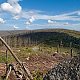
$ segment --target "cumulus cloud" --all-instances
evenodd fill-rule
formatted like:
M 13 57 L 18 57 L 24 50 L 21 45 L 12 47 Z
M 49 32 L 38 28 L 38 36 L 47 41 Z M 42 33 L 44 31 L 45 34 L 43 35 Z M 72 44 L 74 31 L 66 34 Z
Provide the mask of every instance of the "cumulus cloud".
M 33 16 L 29 19 L 29 22 L 33 23 L 31 22 L 35 21 L 35 18 Z
M 28 25 L 29 25 L 35 21 L 35 18 L 33 16 L 25 23 Z
M 8 3 L 4 3 L 2 4 L 1 5 L 1 9 L 5 11 L 12 11 L 13 7 Z
M 0 24 L 4 24 L 5 22 L 1 17 L 0 20 Z
M 4 3 L 1 4 L 1 8 L 4 12 L 5 11 L 15 14 L 19 14 L 21 12 L 22 8 L 20 5 L 19 3 L 18 5 L 18 1 L 20 0 L 8 0 L 8 2 Z

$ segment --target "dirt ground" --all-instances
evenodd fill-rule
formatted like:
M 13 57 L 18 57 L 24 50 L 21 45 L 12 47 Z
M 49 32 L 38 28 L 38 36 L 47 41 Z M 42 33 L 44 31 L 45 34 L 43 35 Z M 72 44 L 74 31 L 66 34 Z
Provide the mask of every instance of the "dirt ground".
M 48 55 L 42 54 L 44 55 L 34 55 L 29 57 L 29 61 L 26 57 L 25 63 L 26 61 L 25 65 L 29 68 L 30 71 L 39 71 L 43 73 L 44 73 L 52 68 L 56 65 L 58 65 L 56 64 L 60 62 L 58 61 L 60 61 L 64 58 L 60 55 L 57 55 L 57 53 L 54 57 L 54 55 L 50 55 L 46 54 Z
M 35 72 L 39 71 L 40 72 L 44 75 L 46 75 L 44 74 L 56 65 L 61 61 L 64 59 L 62 55 L 56 54 L 45 54 L 41 55 L 37 54 L 36 55 L 28 56 L 27 59 L 26 57 L 24 62 L 23 62 L 26 68 L 27 67 L 31 72 L 35 71 Z M 0 63 L 0 75 L 1 77 L 4 73 L 6 68 L 4 63 Z
M 38 72 L 40 72 L 43 76 L 51 69 L 55 66 L 66 58 L 68 57 L 69 59 L 70 55 L 68 56 L 69 55 L 65 56 L 67 55 L 63 55 L 60 53 L 47 53 L 47 51 L 43 52 L 45 53 L 39 53 L 31 55 L 28 55 L 23 57 L 19 54 L 19 55 L 22 59 L 20 60 L 23 62 L 24 66 L 28 68 L 32 74 Z M 0 76 L 3 76 L 4 75 L 6 70 L 6 66 L 5 63 L 0 63 Z M 14 50 L 15 53 L 19 53 L 18 52 L 16 52 L 20 50 Z M 14 77 L 10 77 L 10 80 L 16 80 L 12 78 Z M 17 62 L 13 62 L 14 66 L 16 63 Z M 4 53 L 3 50 L 2 52 Z M 10 59 L 11 59 L 11 58 L 10 57 Z M 20 59 L 20 58 L 19 57 L 19 59 Z

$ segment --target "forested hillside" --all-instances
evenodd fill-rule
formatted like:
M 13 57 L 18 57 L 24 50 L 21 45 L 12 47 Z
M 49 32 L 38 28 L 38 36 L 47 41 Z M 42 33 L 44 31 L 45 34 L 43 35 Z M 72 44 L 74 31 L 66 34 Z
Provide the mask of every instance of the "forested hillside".
M 59 29 L 43 29 L 41 30 L 23 30 L 15 31 L 17 30 L 13 31 L 0 31 L 0 35 L 4 38 L 2 39 L 6 39 L 4 40 L 12 47 L 27 46 L 37 45 L 52 46 L 54 47 L 61 44 L 63 45 L 61 46 L 68 47 L 70 46 L 70 43 L 72 43 L 72 46 L 76 48 L 80 48 L 80 32 L 71 30 Z

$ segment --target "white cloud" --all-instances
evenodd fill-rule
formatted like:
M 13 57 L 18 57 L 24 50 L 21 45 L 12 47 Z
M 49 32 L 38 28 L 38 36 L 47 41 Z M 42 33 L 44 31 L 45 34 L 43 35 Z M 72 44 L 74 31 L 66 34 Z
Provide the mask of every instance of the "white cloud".
M 50 23 L 42 24 L 32 24 L 27 26 L 31 27 L 35 27 L 40 28 L 45 28 L 46 25 L 46 28 L 50 28 L 51 26 L 51 28 L 55 27 L 60 28 L 58 27 L 62 27 L 66 28 L 70 26 L 75 27 L 80 25 L 80 24 L 71 24 L 67 22 L 57 22 L 54 24 L 48 24 Z M 69 24 L 66 24 L 67 23 Z
M 73 15 L 75 14 L 79 14 L 79 11 L 76 11 L 68 13 L 57 15 L 49 15 L 43 14 L 40 12 L 34 10 L 30 11 L 23 11 L 21 14 L 20 16 L 19 14 L 20 18 L 30 19 L 31 18 L 29 17 L 34 16 L 35 20 L 40 20 L 38 19 L 45 20 L 52 20 L 50 21 L 57 20 L 67 20 L 76 21 L 80 21 L 80 17 L 78 16 Z M 31 21 L 32 20 L 30 20 L 30 21 Z
M 29 22 L 33 23 L 31 22 L 35 21 L 35 18 L 33 16 L 29 19 Z
M 25 24 L 29 25 L 33 23 L 35 20 L 36 19 L 32 16 Z
M 0 24 L 4 24 L 5 22 L 1 17 L 0 20 Z
M 13 14 L 20 14 L 20 13 L 22 9 L 22 8 L 18 3 L 19 0 L 8 0 L 8 2 L 7 3 L 3 3 L 1 4 L 1 8 L 3 11 L 7 11 Z
M 48 20 L 48 23 L 52 24 L 54 22 L 52 20 Z
M 56 22 L 57 21 L 49 20 L 48 19 L 48 23 L 51 24 L 55 24 Z
M 54 26 L 58 25 L 59 27 L 59 25 L 63 26 L 64 25 L 65 26 L 72 25 L 68 23 L 70 22 L 58 22 L 60 21 L 57 22 L 52 20 L 48 20 L 48 24 L 51 24 L 53 26 L 54 24 Z
M 22 0 L 7 0 L 7 2 L 11 4 L 17 3 Z
M 18 20 L 20 17 L 21 16 L 15 15 L 14 14 L 13 19 Z
M 24 24 L 28 25 L 32 24 L 28 21 Z
M 73 21 L 75 22 L 79 22 L 80 20 L 80 11 L 76 11 L 68 13 L 61 14 L 57 15 L 50 15 L 45 13 L 45 12 L 37 10 L 25 10 L 27 11 L 22 10 L 22 8 L 18 2 L 22 0 L 7 0 L 7 2 L 6 3 L 2 3 L 0 6 L 0 13 L 1 11 L 2 9 L 2 14 L 1 12 L 0 14 L 4 16 L 4 18 L 9 19 L 15 21 L 13 19 L 17 20 L 20 19 L 20 20 L 18 21 L 23 20 L 27 26 L 30 25 L 28 26 L 32 25 L 30 26 L 34 25 L 33 26 L 35 25 L 34 22 L 36 20 L 40 20 L 40 21 L 43 20 L 43 24 L 41 21 L 42 24 L 38 23 L 37 25 L 37 21 L 36 22 L 36 26 L 44 26 L 42 27 L 46 26 L 50 27 L 48 26 L 60 26 L 58 27 L 63 26 L 65 27 L 70 26 L 75 26 L 73 25 L 78 26 L 80 25 L 78 24 L 79 25 L 71 23 L 69 23 Z M 9 18 L 7 18 L 5 17 L 3 13 L 3 12 L 7 12 L 6 11 L 11 13 L 12 15 L 11 14 Z M 5 21 L 4 20 L 0 18 L 0 23 L 4 23 Z M 6 14 L 10 15 L 7 13 L 6 13 Z M 15 26 L 14 26 L 15 28 L 17 27 Z M 66 21 L 71 21 L 69 22 Z M 26 19 L 26 23 L 25 21 Z M 18 24 L 17 22 L 16 24 Z M 75 15 L 76 14 L 78 15 Z
M 1 5 L 1 9 L 5 11 L 12 11 L 13 7 L 8 3 L 4 3 L 2 4 Z
M 14 29 L 18 29 L 20 27 L 16 27 L 14 24 L 13 27 Z
M 75 24 L 70 22 L 74 21 L 75 22 L 80 21 L 80 17 L 79 16 L 75 16 L 76 13 L 77 15 L 79 11 L 76 11 L 68 13 L 57 15 L 52 15 L 54 16 L 50 15 L 41 14 L 37 12 L 36 12 L 33 14 L 27 11 L 26 13 L 25 11 L 25 16 L 23 15 L 25 19 L 29 19 L 30 20 L 25 23 L 30 27 L 30 26 L 33 27 L 31 26 L 36 26 L 37 28 L 40 27 L 38 28 L 42 27 L 46 27 L 44 26 L 49 27 L 54 27 L 54 26 L 58 28 L 58 27 L 67 28 L 71 27 L 71 26 L 75 27 L 79 26 L 80 24 L 76 25 L 78 24 L 76 22 Z M 35 23 L 31 24 L 34 20 L 39 20 L 39 19 L 46 20 L 49 22 L 42 24 L 44 23 L 40 24 L 36 24 L 38 23 L 34 24 Z M 31 15 L 35 16 L 34 17 L 34 18 L 31 19 L 30 16 Z M 69 22 L 66 21 L 71 21 Z M 27 15 L 27 16 L 26 17 L 26 15 Z M 32 21 L 32 19 L 33 19 L 33 20 Z M 36 22 L 37 22 L 38 21 L 36 21 Z

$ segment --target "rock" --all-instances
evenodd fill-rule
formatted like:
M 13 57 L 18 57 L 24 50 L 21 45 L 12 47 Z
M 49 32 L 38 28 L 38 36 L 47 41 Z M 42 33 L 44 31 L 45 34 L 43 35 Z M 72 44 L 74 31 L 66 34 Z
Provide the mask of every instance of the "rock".
M 61 63 L 60 63 L 49 71 L 44 77 L 43 80 L 80 80 L 80 61 L 79 63 L 80 57 L 78 56 L 75 57 L 69 60 L 64 61 Z

